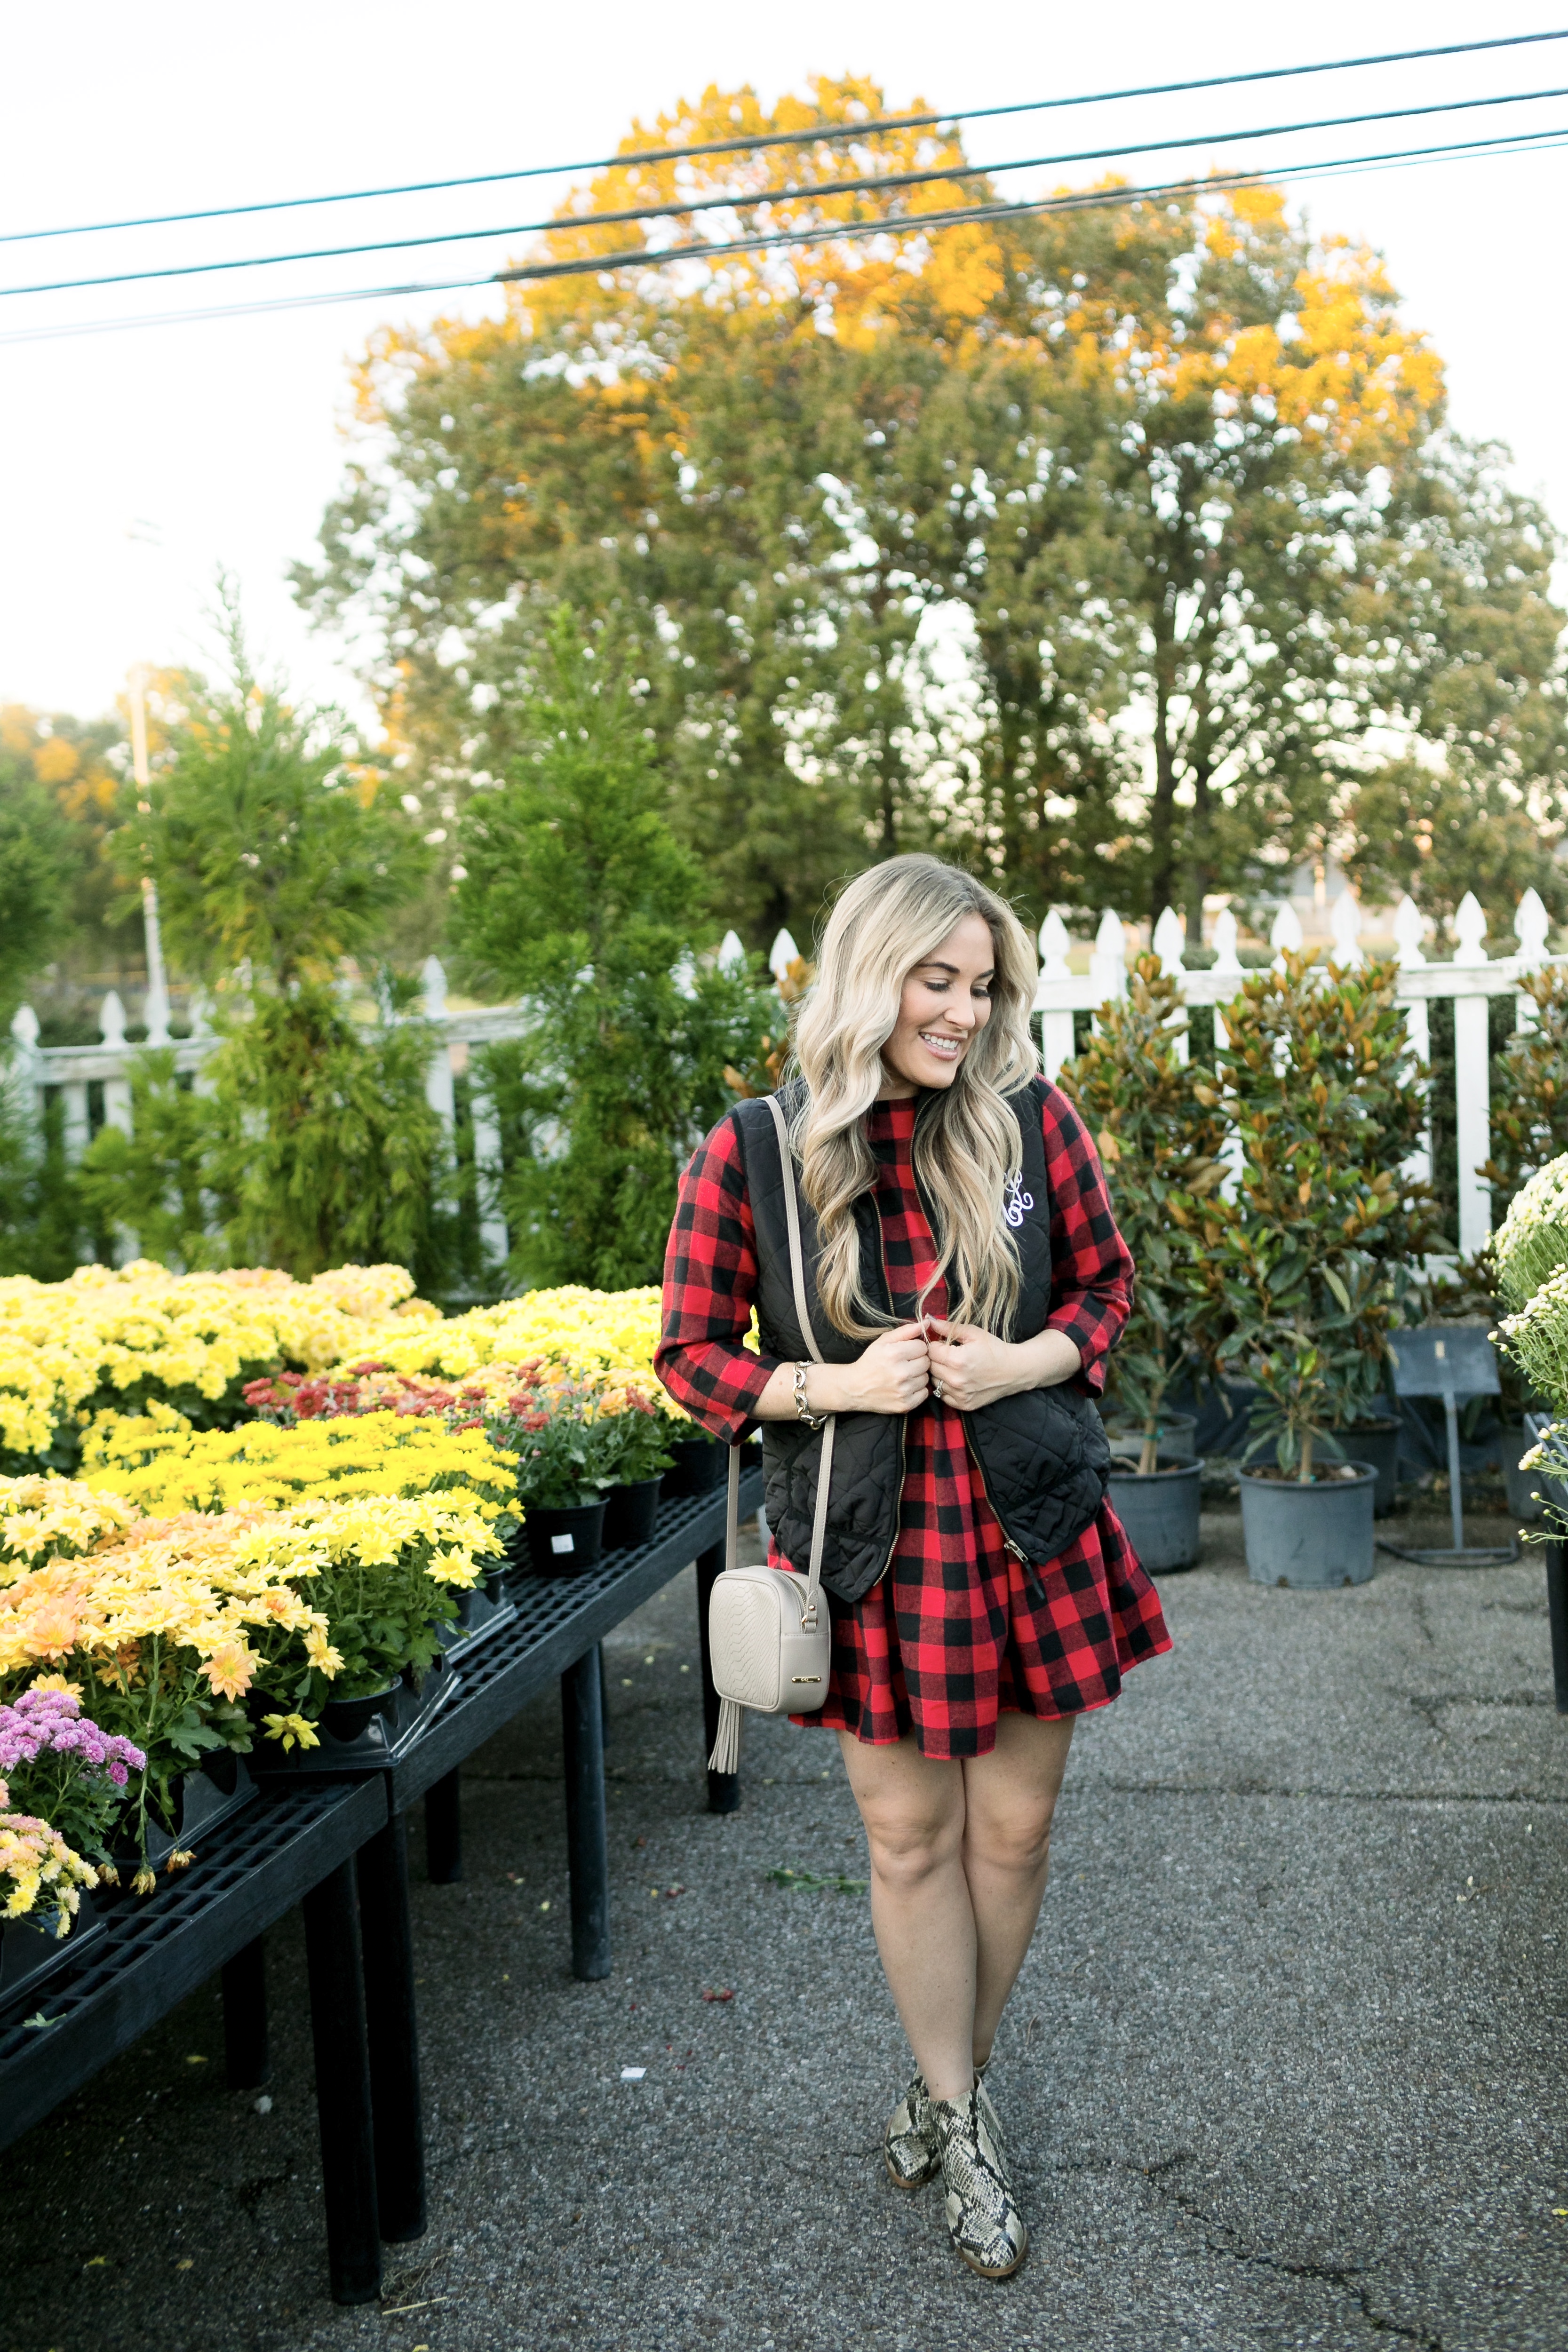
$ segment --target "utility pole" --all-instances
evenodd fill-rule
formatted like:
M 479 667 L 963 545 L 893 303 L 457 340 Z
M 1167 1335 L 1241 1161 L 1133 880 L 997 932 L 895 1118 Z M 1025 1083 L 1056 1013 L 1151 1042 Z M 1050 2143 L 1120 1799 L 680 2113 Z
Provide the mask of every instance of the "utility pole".
M 163 953 L 156 885 L 150 873 L 142 872 L 142 886 L 148 983 L 144 1015 L 149 1045 L 168 1045 L 170 1006 Z M 135 664 L 130 677 L 130 705 L 133 773 L 138 793 L 138 810 L 143 820 L 150 816 L 150 769 L 147 737 L 144 665 Z

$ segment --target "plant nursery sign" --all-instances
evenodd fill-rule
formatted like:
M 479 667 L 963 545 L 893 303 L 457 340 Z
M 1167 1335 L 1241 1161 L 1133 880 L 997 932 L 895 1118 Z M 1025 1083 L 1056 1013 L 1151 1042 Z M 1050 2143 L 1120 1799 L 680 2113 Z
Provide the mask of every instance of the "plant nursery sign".
M 1401 1331 L 1389 1334 L 1394 1362 L 1394 1390 L 1399 1397 L 1459 1398 L 1500 1391 L 1494 1349 L 1486 1332 L 1479 1327 L 1455 1326 Z

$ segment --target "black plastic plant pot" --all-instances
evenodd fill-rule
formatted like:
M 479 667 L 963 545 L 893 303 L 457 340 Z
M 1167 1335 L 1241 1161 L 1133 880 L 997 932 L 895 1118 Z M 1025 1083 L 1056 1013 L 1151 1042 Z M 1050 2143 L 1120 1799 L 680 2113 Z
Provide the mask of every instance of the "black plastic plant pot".
M 1131 1467 L 1112 1468 L 1109 1482 L 1109 1499 L 1143 1570 L 1154 1575 L 1187 1570 L 1197 1565 L 1200 1558 L 1200 1499 L 1203 1463 L 1174 1460 L 1163 1455 L 1154 1472 L 1142 1475 Z
M 1359 1585 L 1372 1579 L 1374 1569 L 1373 1507 L 1377 1472 L 1364 1462 L 1325 1465 L 1323 1475 L 1310 1482 L 1239 1473 L 1244 1539 L 1249 1579 L 1258 1583 L 1299 1589 L 1323 1589 Z
M 1353 1424 L 1338 1433 L 1346 1454 L 1371 1467 L 1376 1474 L 1373 1507 L 1374 1517 L 1384 1517 L 1393 1511 L 1396 1506 L 1399 1472 L 1401 1425 L 1395 1418 Z
M 717 1441 L 704 1439 L 674 1442 L 670 1448 L 674 1460 L 674 1468 L 665 1475 L 665 1495 L 671 1496 L 706 1494 L 722 1484 L 726 1475 L 728 1449 Z
M 330 1699 L 325 1705 L 321 1720 L 323 1728 L 334 1739 L 343 1743 L 357 1738 L 377 1717 L 390 1717 L 397 1710 L 403 1685 L 399 1676 L 379 1690 L 360 1697 Z
M 650 1478 L 631 1482 L 614 1487 L 606 1497 L 603 1540 L 604 1549 L 635 1549 L 653 1542 L 663 1481 L 661 1475 Z
M 602 1500 L 589 1505 L 552 1508 L 528 1507 L 524 1529 L 531 1564 L 535 1574 L 553 1576 L 580 1574 L 595 1566 L 601 1559 L 605 1506 Z
M 458 1612 L 455 1622 L 443 1630 L 441 1639 L 448 1643 L 488 1622 L 507 1598 L 507 1566 L 499 1563 L 487 1570 L 480 1582 L 473 1586 L 458 1590 L 455 1595 Z

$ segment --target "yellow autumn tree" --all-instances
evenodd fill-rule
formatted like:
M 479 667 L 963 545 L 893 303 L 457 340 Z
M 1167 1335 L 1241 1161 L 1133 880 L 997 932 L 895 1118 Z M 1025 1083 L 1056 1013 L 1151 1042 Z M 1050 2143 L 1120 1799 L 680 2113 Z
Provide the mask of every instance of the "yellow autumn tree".
M 888 110 L 875 81 L 819 79 L 768 110 L 751 89 L 718 90 L 629 130 L 621 154 L 820 128 L 805 143 L 611 165 L 572 196 L 519 267 L 592 271 L 519 279 L 501 320 L 377 336 L 357 374 L 361 442 L 302 593 L 324 618 L 355 605 L 386 648 L 374 680 L 430 789 L 452 799 L 505 772 L 545 618 L 564 596 L 627 650 L 676 784 L 675 818 L 711 876 L 715 901 L 763 944 L 779 922 L 808 927 L 834 879 L 876 855 L 931 842 L 995 872 L 1026 905 L 1158 907 L 1258 883 L 1333 833 L 1386 730 L 1468 757 L 1562 763 L 1561 718 L 1548 725 L 1550 528 L 1519 503 L 1499 508 L 1499 463 L 1446 436 L 1440 362 L 1402 315 L 1381 258 L 1350 239 L 1309 237 L 1271 187 L 1212 189 L 1153 204 L 1110 182 L 1068 206 L 942 226 L 942 216 L 995 194 L 946 128 L 858 129 Z M 1465 638 L 1480 605 L 1499 656 L 1491 703 L 1467 702 Z M 735 253 L 712 249 L 788 231 L 802 242 Z

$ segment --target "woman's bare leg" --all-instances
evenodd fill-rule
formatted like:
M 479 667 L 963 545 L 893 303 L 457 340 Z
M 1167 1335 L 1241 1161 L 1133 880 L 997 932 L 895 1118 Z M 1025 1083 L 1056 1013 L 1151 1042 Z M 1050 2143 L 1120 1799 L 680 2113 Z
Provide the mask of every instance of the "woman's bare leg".
M 883 1966 L 911 2048 L 933 2097 L 961 2097 L 971 2086 L 973 2065 L 984 2063 L 1035 1930 L 1047 1881 L 1050 1827 L 1070 1744 L 1073 1720 L 1047 1721 L 1009 1712 L 999 1718 L 995 1748 L 988 1756 L 951 1762 L 925 1759 L 910 1737 L 894 1746 L 873 1747 L 839 1733 L 850 1784 L 866 1827 L 870 1857 L 872 1919 Z
M 910 1737 L 896 1745 L 870 1746 L 842 1731 L 839 1736 L 851 1786 L 867 1831 L 870 1858 L 872 1921 L 884 1969 L 912 2051 L 932 2096 L 945 2101 L 963 2097 L 971 2088 L 975 2024 L 976 1929 L 963 1853 L 965 1836 L 964 1767 L 958 1762 L 926 1759 Z
M 962 1862 L 970 1895 L 975 1942 L 973 2063 L 984 2063 L 1036 1927 L 1047 1881 L 1050 1828 L 1070 1744 L 1074 1718 L 1043 1720 L 1013 1712 L 999 1717 L 995 1748 L 986 1756 L 963 1759 L 964 1793 Z

